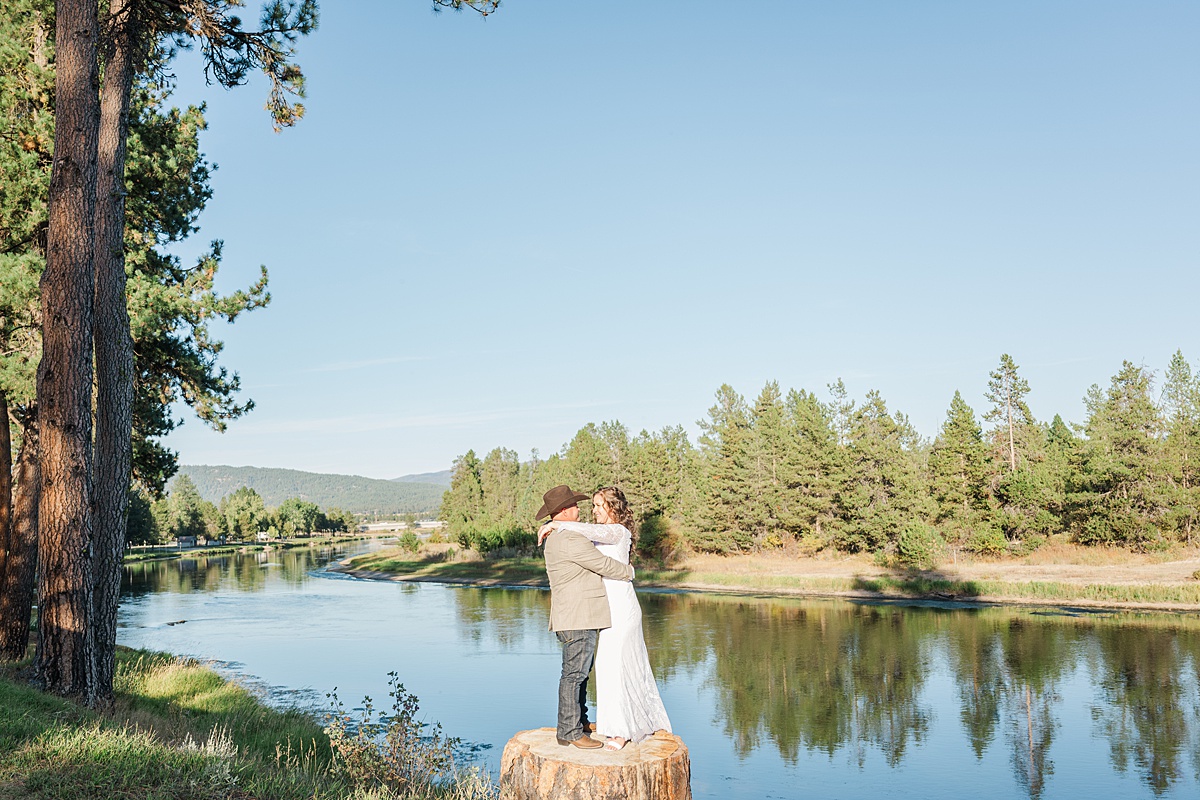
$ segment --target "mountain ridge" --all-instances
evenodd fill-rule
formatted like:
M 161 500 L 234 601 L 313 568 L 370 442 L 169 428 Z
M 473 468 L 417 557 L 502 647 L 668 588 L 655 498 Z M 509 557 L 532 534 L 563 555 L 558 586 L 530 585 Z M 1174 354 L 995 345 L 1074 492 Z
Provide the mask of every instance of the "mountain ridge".
M 449 488 L 451 484 L 452 469 L 440 470 L 442 471 L 411 474 L 389 479 L 393 482 L 416 483 L 427 483 L 444 486 L 445 488 Z
M 416 480 L 419 476 L 402 476 L 413 480 L 389 480 L 350 475 L 311 472 L 280 468 L 220 465 L 181 465 L 179 472 L 193 480 L 202 498 L 214 503 L 242 486 L 248 486 L 261 495 L 266 506 L 277 506 L 289 497 L 298 497 L 326 508 L 338 508 L 361 514 L 435 513 L 439 507 L 446 485 Z

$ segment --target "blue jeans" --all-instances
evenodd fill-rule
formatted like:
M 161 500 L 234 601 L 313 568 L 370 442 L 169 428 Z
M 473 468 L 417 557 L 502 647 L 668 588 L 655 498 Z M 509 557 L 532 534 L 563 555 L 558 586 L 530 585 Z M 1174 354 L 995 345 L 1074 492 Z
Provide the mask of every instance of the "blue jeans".
M 588 677 L 593 665 L 598 641 L 598 630 L 574 630 L 555 632 L 562 646 L 562 667 L 559 688 L 557 738 L 564 741 L 573 741 L 584 735 L 583 727 L 587 722 L 586 692 Z

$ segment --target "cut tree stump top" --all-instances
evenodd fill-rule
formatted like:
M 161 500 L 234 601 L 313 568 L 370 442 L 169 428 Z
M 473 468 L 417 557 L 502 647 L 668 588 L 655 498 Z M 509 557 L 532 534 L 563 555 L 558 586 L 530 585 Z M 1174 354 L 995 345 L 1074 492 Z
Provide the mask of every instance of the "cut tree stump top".
M 650 800 L 690 800 L 690 763 L 687 748 L 678 736 L 661 731 L 637 744 L 629 743 L 621 751 L 611 752 L 599 748 L 588 750 L 558 744 L 554 727 L 519 732 L 507 743 L 502 757 L 500 782 L 501 800 Z

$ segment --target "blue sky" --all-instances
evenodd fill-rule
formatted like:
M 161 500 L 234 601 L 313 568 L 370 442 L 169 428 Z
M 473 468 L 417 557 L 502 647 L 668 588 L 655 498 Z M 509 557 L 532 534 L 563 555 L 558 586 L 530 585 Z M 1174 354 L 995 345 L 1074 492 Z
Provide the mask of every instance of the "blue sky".
M 197 242 L 220 237 L 227 245 L 219 286 L 228 291 L 253 281 L 260 263 L 270 268 L 273 304 L 217 331 L 228 343 L 221 362 L 239 372 L 257 408 L 221 436 L 192 419 L 167 439 L 186 463 L 230 463 L 389 477 L 445 468 L 467 448 L 557 451 L 585 422 L 618 419 L 634 430 L 696 424 L 723 382 L 752 399 L 767 381 L 818 391 L 841 376 L 857 398 L 875 388 L 927 436 L 935 435 L 956 388 L 981 413 L 987 375 L 1006 351 L 1030 381 L 1033 413 L 1081 421 L 1083 392 L 1130 360 L 1161 371 L 1176 348 L 1200 361 L 1196 308 L 1200 279 L 1200 5 L 1193 2 L 604 2 L 510 0 L 487 21 L 471 13 L 434 15 L 424 0 L 325 1 L 320 30 L 299 46 L 308 82 L 307 117 L 294 129 L 272 134 L 261 81 L 230 91 L 205 86 L 194 55 L 179 60 L 177 103 L 207 101 L 210 126 L 201 144 L 219 168 Z

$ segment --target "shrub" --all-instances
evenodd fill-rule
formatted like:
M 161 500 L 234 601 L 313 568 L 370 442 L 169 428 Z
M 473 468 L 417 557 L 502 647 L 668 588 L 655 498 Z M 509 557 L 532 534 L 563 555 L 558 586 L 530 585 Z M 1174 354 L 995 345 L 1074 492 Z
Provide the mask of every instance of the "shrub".
M 421 542 L 417 535 L 411 531 L 406 531 L 400 538 L 398 544 L 402 549 L 414 554 L 421 548 Z
M 912 522 L 902 529 L 896 544 L 896 562 L 906 568 L 924 570 L 934 568 L 944 555 L 945 542 L 934 528 L 924 522 Z
M 969 535 L 966 544 L 967 549 L 977 554 L 987 556 L 998 556 L 1007 552 L 1008 541 L 1005 535 L 998 527 L 986 525 L 978 528 Z
M 444 736 L 440 723 L 426 724 L 418 720 L 419 700 L 399 682 L 398 673 L 392 672 L 388 675 L 389 695 L 392 701 L 390 714 L 377 714 L 370 697 L 364 698 L 361 720 L 355 721 L 346 711 L 336 694 L 336 689 L 328 694 L 332 708 L 326 719 L 325 733 L 330 737 L 334 771 L 358 791 L 365 793 L 382 790 L 404 798 L 460 797 L 465 798 L 492 798 L 496 793 L 490 779 L 477 772 L 458 773 L 455 764 L 455 753 L 461 748 L 461 740 Z

